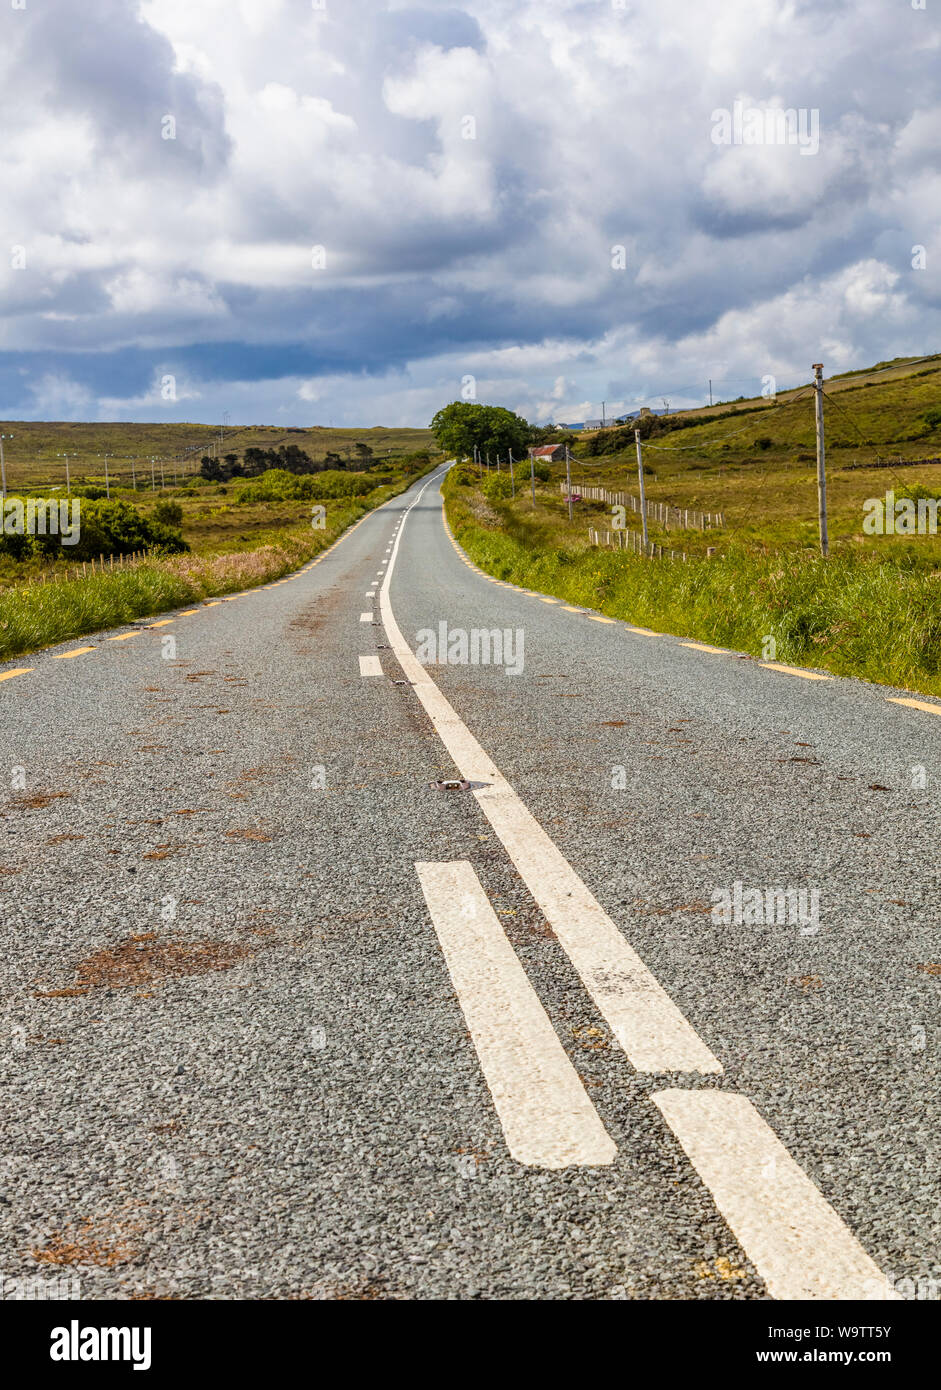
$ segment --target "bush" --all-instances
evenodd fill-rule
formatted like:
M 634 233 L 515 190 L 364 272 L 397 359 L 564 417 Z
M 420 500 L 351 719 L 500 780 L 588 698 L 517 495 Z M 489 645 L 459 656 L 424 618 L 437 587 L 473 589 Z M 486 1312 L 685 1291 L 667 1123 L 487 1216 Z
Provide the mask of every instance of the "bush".
M 161 525 L 173 528 L 178 528 L 182 526 L 183 518 L 183 510 L 181 505 L 177 502 L 165 499 L 161 499 L 156 503 L 151 514 L 153 521 Z
M 512 490 L 511 481 L 508 473 L 502 472 L 495 472 L 485 478 L 481 486 L 483 494 L 491 501 L 501 500 L 510 498 Z
M 183 552 L 189 549 L 180 532 L 169 525 L 146 517 L 126 501 L 104 501 L 82 498 L 75 500 L 79 507 L 79 539 L 74 545 L 64 545 L 58 533 L 31 535 L 0 535 L 0 554 L 25 561 L 33 556 L 41 556 L 80 560 L 156 549 L 166 554 Z
M 551 477 L 551 470 L 547 464 L 539 462 L 535 462 L 532 471 L 536 479 L 543 483 L 549 482 Z
M 318 498 L 350 498 L 364 496 L 391 481 L 390 477 L 371 474 L 367 476 L 335 470 L 329 470 L 309 475 L 297 475 L 283 469 L 271 469 L 238 490 L 236 497 L 237 503 L 307 500 Z

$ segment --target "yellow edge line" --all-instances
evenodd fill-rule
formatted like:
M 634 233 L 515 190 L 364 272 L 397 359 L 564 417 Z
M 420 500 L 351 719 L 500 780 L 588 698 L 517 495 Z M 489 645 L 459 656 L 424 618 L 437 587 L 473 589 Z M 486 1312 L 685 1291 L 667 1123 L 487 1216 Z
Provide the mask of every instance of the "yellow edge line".
M 777 663 L 758 663 L 762 668 L 777 671 L 810 680 L 829 680 L 833 677 Z
M 32 672 L 35 668 L 16 668 L 6 672 L 0 673 L 0 681 L 3 681 Z
M 693 641 L 681 642 L 680 645 L 688 648 L 716 654 L 731 654 L 727 649 L 723 649 Z
M 941 715 L 941 704 L 934 704 L 924 701 L 920 701 L 915 699 L 898 697 L 886 697 L 887 701 L 905 706 L 914 708 L 937 715 Z
M 176 619 L 167 619 L 152 623 L 147 625 L 148 629 L 158 628 L 166 625 L 170 625 Z
M 120 641 L 127 640 L 136 636 L 138 634 L 134 631 L 109 637 L 107 640 L 114 641 Z
M 87 646 L 61 653 L 53 653 L 53 659 L 66 659 L 97 650 L 93 647 Z

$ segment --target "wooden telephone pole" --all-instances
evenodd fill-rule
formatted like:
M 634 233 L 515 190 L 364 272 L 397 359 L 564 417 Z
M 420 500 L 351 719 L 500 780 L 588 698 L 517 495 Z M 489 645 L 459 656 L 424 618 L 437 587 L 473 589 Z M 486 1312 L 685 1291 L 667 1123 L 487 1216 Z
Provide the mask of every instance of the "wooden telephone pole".
M 818 515 L 821 556 L 828 557 L 828 534 L 826 488 L 823 395 L 823 364 L 813 364 L 815 397 L 816 439 L 817 465 Z
M 639 429 L 635 429 L 635 438 L 639 485 L 643 541 L 645 556 L 647 550 L 648 536 L 646 506 L 641 437 Z

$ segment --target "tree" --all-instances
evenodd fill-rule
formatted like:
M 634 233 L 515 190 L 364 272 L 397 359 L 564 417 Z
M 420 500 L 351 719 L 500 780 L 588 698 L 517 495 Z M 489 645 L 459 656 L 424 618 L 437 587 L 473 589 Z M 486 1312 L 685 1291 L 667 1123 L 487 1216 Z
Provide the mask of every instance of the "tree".
M 224 475 L 218 462 L 212 457 L 208 455 L 202 457 L 200 472 L 202 477 L 208 481 L 213 482 L 220 482 L 224 480 Z
M 356 457 L 357 464 L 364 469 L 369 467 L 373 461 L 373 452 L 369 445 L 365 443 L 357 441 L 354 445 L 354 450 Z
M 499 455 L 504 459 L 509 449 L 521 457 L 529 447 L 532 431 L 527 421 L 505 408 L 470 402 L 452 402 L 437 413 L 431 423 L 438 447 L 442 451 L 459 457 L 472 456 L 475 444 L 481 454 Z

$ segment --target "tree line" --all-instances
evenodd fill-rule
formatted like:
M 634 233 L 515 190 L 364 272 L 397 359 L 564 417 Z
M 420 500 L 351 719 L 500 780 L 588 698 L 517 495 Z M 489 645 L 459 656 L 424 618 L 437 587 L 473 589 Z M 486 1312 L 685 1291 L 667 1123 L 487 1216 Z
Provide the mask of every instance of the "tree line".
M 370 468 L 375 461 L 372 449 L 366 444 L 357 441 L 353 446 L 353 459 L 345 458 L 335 451 L 328 451 L 322 459 L 315 459 L 297 444 L 282 445 L 276 448 L 266 449 L 254 446 L 247 447 L 240 456 L 236 453 L 227 453 L 220 459 L 207 455 L 201 459 L 200 475 L 206 480 L 212 482 L 227 482 L 233 479 L 257 477 L 269 470 L 278 469 L 297 475 L 307 475 L 329 470 L 350 470 L 360 471 Z

